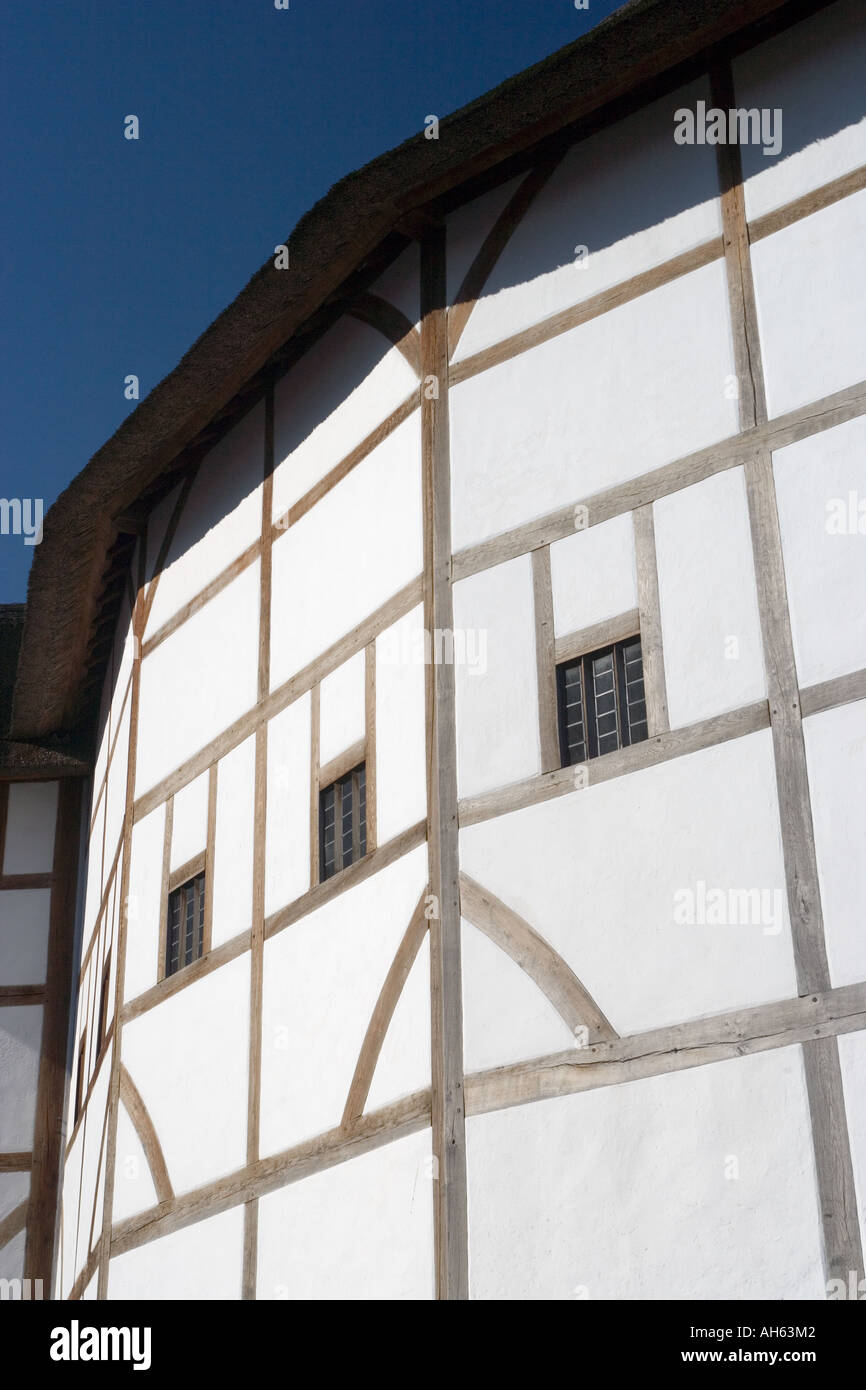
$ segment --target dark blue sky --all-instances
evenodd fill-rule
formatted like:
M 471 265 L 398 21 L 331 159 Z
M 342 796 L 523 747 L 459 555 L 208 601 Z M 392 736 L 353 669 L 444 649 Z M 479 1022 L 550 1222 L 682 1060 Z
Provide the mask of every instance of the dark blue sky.
M 0 98 L 4 139 L 1 312 L 5 347 L 0 386 L 3 426 L 0 498 L 43 498 L 46 509 L 136 404 L 124 399 L 123 378 L 134 372 L 147 395 L 285 237 L 299 218 L 337 179 L 423 128 L 427 114 L 446 115 L 584 32 L 618 7 L 618 0 L 590 0 L 589 10 L 576 10 L 573 0 L 292 0 L 286 12 L 269 0 L 81 0 L 43 5 L 36 0 L 4 0 L 4 56 Z M 19 536 L 0 536 L 0 603 L 23 600 L 32 551 Z M 140 117 L 140 140 L 123 138 L 124 116 Z

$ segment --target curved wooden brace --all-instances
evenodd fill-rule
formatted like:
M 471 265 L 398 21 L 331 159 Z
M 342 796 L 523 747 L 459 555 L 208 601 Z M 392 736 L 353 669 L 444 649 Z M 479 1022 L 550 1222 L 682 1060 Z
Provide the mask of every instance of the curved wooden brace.
M 497 219 L 471 264 L 456 295 L 455 302 L 448 310 L 448 331 L 449 359 L 454 353 L 471 314 L 490 275 L 515 229 L 564 156 L 559 154 L 554 158 L 546 161 L 532 170 L 519 186 Z
M 29 1199 L 28 1197 L 3 1218 L 0 1222 L 0 1251 L 25 1228 L 26 1224 Z
M 619 1036 L 586 989 L 562 957 L 527 922 L 500 900 L 466 874 L 460 873 L 461 914 L 506 952 L 530 977 L 547 998 L 573 1033 L 579 1028 L 588 1028 L 588 1042 L 611 1041 Z
M 126 1108 L 143 1148 L 150 1170 L 159 1203 L 170 1200 L 174 1195 L 163 1153 L 155 1128 L 142 1098 L 126 1068 L 120 1064 L 120 1099 Z
M 420 379 L 421 375 L 421 342 L 419 332 L 399 308 L 374 293 L 366 293 L 355 298 L 347 308 L 348 314 L 380 332 L 399 350 Z
M 418 903 L 383 984 L 366 1032 L 348 1094 L 341 1122 L 341 1128 L 349 1129 L 360 1119 L 363 1113 L 375 1069 L 387 1031 L 400 996 L 428 928 L 425 910 L 427 892 L 426 887 Z

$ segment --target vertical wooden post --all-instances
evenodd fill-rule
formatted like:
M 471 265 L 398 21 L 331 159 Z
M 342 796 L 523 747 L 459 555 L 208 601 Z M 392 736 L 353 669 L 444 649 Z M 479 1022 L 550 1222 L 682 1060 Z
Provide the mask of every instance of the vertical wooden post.
M 436 633 L 453 632 L 451 568 L 450 465 L 445 228 L 437 225 L 425 233 L 421 248 L 421 333 L 422 355 L 421 414 L 425 552 L 425 619 L 433 658 L 428 667 L 428 846 L 431 896 L 432 1112 L 435 1193 L 434 1198 L 438 1298 L 451 1300 L 468 1298 L 468 1258 L 460 920 L 456 756 L 455 675 L 453 664 L 435 660 L 437 650 L 446 651 L 451 643 L 436 643 Z

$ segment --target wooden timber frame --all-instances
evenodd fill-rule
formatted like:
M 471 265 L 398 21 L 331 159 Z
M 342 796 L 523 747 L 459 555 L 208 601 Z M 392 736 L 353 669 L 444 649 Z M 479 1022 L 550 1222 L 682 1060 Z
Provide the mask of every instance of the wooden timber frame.
M 107 1125 L 105 1198 L 98 1247 L 74 1281 L 75 1298 L 98 1271 L 99 1297 L 106 1297 L 109 1258 L 237 1204 L 244 1205 L 243 1297 L 256 1297 L 259 1196 L 430 1125 L 433 1133 L 437 1296 L 448 1300 L 468 1298 L 465 1116 L 790 1045 L 802 1046 L 811 1116 L 828 1279 L 863 1269 L 837 1037 L 866 1027 L 866 983 L 832 989 L 828 971 L 802 733 L 802 716 L 866 698 L 866 672 L 858 671 L 803 690 L 797 687 L 772 468 L 772 451 L 866 414 L 866 381 L 771 420 L 767 417 L 749 245 L 866 187 L 866 167 L 843 176 L 748 224 L 737 149 L 718 147 L 723 235 L 452 365 L 450 359 L 503 248 L 562 156 L 538 160 L 490 231 L 451 306 L 445 294 L 446 226 L 434 209 L 412 224 L 421 246 L 421 322 L 418 330 L 377 294 L 356 295 L 346 312 L 377 328 L 420 373 L 420 387 L 280 519 L 272 516 L 273 376 L 264 387 L 266 423 L 261 537 L 160 630 L 144 639 L 156 584 L 192 483 L 187 475 L 149 587 L 141 563 L 132 621 L 138 650 L 124 703 L 131 709 L 126 817 L 122 847 L 114 862 L 123 906 L 115 961 L 116 1011 Z M 571 769 L 560 769 L 549 730 L 552 663 L 587 633 L 556 640 L 553 635 L 549 546 L 572 533 L 578 504 L 591 524 L 633 513 L 640 608 L 615 621 L 643 638 L 649 729 L 648 741 L 593 760 L 590 782 L 605 780 L 765 728 L 773 739 L 799 997 L 621 1038 L 578 980 L 532 928 L 484 888 L 459 874 L 458 829 L 554 796 L 577 794 Z M 427 670 L 428 819 L 383 845 L 373 837 L 368 857 L 326 884 L 318 884 L 312 854 L 310 892 L 267 918 L 264 899 L 268 724 L 272 717 L 308 692 L 315 711 L 321 680 L 356 652 L 366 651 L 367 758 L 375 738 L 375 637 L 423 600 L 427 631 L 453 628 L 453 583 L 522 554 L 532 556 L 542 769 L 538 777 L 460 801 L 457 796 L 454 667 L 438 662 Z M 453 555 L 450 537 L 449 387 L 711 262 L 725 258 L 740 397 L 738 434 Z M 259 1149 L 263 949 L 265 940 L 426 840 L 430 891 L 413 916 L 377 1003 L 338 1128 L 282 1153 L 262 1158 Z M 425 554 L 423 574 L 306 668 L 276 689 L 270 685 L 271 545 L 417 409 L 422 443 Z M 734 466 L 745 470 L 769 698 L 683 729 L 670 730 L 665 686 L 653 520 L 653 501 Z M 122 997 L 132 824 L 164 804 L 169 819 L 173 795 L 206 770 L 215 807 L 218 761 L 251 735 L 256 742 L 253 916 L 251 925 L 181 974 L 128 1001 Z M 246 1167 L 178 1198 L 172 1192 L 158 1137 L 119 1060 L 122 1025 L 248 949 L 251 953 L 250 1062 Z M 134 798 L 140 664 L 156 647 L 259 557 L 261 579 L 258 699 L 251 710 L 142 797 Z M 590 1047 L 463 1077 L 460 908 L 527 970 L 567 1019 L 592 1019 Z M 426 928 L 431 930 L 432 1087 L 373 1113 L 364 1110 L 378 1048 Z M 129 1097 L 160 1175 L 158 1207 L 112 1224 L 118 1103 Z M 734 103 L 730 67 L 722 58 L 713 67 L 714 100 Z M 208 856 L 214 855 L 209 801 Z

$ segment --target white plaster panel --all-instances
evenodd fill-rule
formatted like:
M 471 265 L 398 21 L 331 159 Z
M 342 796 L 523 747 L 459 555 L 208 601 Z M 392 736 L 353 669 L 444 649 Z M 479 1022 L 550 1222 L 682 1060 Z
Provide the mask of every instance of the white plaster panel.
M 26 1227 L 0 1250 L 0 1278 L 22 1278 L 26 1245 Z
M 746 214 L 751 220 L 866 163 L 866 127 L 863 80 L 866 63 L 866 32 L 860 0 L 843 0 L 739 57 L 733 65 L 737 107 L 782 110 L 783 149 L 779 156 L 765 156 L 761 146 L 742 145 Z
M 142 661 L 136 795 L 141 795 L 219 734 L 256 703 L 258 671 L 259 562 L 255 562 Z
M 338 1125 L 362 1044 L 377 998 L 427 879 L 427 849 L 422 846 L 265 942 L 262 1051 L 261 1154 L 273 1153 Z
M 157 558 L 164 542 L 174 509 L 183 485 L 179 484 L 156 504 L 148 517 L 146 544 L 146 574 L 148 582 L 154 577 Z
M 820 1222 L 801 1048 L 791 1047 L 471 1118 L 467 1122 L 471 1296 L 476 1299 L 593 1300 L 820 1299 L 824 1298 Z
M 302 518 L 277 539 L 273 547 L 273 588 L 271 638 L 271 687 L 278 686 L 355 627 L 421 572 L 423 559 L 419 420 L 416 415 L 402 424 Z
M 265 887 L 265 914 L 269 915 L 310 889 L 310 789 L 311 721 L 310 695 L 306 693 L 270 721 L 267 727 L 267 799 Z
M 455 304 L 465 276 L 499 216 L 521 184 L 523 176 L 518 176 L 470 201 L 450 214 L 447 219 L 447 296 L 449 304 Z
M 682 146 L 674 143 L 675 111 L 710 98 L 708 79 L 702 78 L 573 146 L 518 224 L 492 272 L 460 342 L 458 360 L 722 234 L 715 149 L 705 146 Z
M 419 605 L 376 639 L 376 780 L 377 826 L 379 842 L 383 843 L 426 817 L 426 780 L 425 659 L 423 606 Z
M 726 397 L 726 384 L 734 368 L 724 263 L 720 260 L 663 286 L 457 385 L 450 393 L 452 457 L 453 545 L 457 550 L 560 507 L 586 500 L 594 493 L 738 432 L 737 402 Z
M 127 778 L 127 768 L 131 711 L 131 704 L 127 702 L 120 725 L 117 745 L 109 768 L 105 795 L 105 849 L 102 871 L 102 884 L 103 890 L 114 859 L 117 847 L 122 835 L 126 808 Z
M 113 1221 L 117 1222 L 157 1204 L 158 1198 L 145 1153 L 125 1106 L 121 1102 L 118 1109 L 117 1135 L 113 1203 Z
M 80 1186 L 77 1192 L 78 1224 L 75 1262 L 77 1276 L 93 1246 L 100 1240 L 103 1213 L 99 1190 L 103 1179 L 104 1154 L 101 1158 L 113 1047 L 106 1054 L 93 1083 L 93 1089 L 87 1104 L 86 1117 L 82 1125 L 82 1157 Z
M 420 319 L 420 247 L 418 241 L 412 241 L 408 246 L 370 287 L 370 292 L 381 297 L 402 311 L 411 324 L 416 325 Z
M 56 782 L 13 783 L 9 786 L 6 834 L 2 873 L 7 874 L 27 874 L 52 872 L 55 826 L 57 812 L 58 786 Z
M 257 404 L 202 461 L 184 507 L 160 578 L 146 629 L 146 637 L 154 633 L 261 536 L 262 486 L 264 467 L 264 404 Z
M 862 619 L 866 593 L 866 419 L 857 419 L 776 452 L 773 458 L 786 581 L 799 685 L 807 686 L 866 666 L 866 625 Z
M 174 797 L 170 859 L 170 867 L 172 872 L 206 849 L 209 787 L 209 773 L 205 772 L 177 792 Z
M 255 811 L 255 737 L 245 741 L 221 760 L 218 770 L 213 875 L 212 946 L 216 946 L 250 927 L 252 916 L 253 841 Z
M 866 291 L 866 260 L 861 253 L 866 229 L 866 189 L 848 197 L 752 245 L 751 250 L 769 415 L 775 417 L 862 380 L 866 374 L 866 321 L 860 310 Z
M 247 1101 L 250 1017 L 249 989 L 250 967 L 248 952 L 196 981 L 124 1026 L 122 1038 L 122 1058 L 146 1105 L 161 1143 L 170 1179 L 176 1192 L 187 1191 L 243 1166 L 246 1156 Z
M 593 786 L 587 788 L 463 830 L 460 837 L 461 867 L 525 918 L 566 960 L 618 1032 L 624 1034 L 772 1000 L 796 996 L 771 736 L 767 730 Z M 716 924 L 710 890 L 723 891 L 726 925 Z M 729 900 L 728 893 L 763 892 L 761 899 Z M 750 920 L 749 902 L 754 902 L 754 922 Z M 684 922 L 690 902 L 693 920 Z
M 98 1271 L 91 1279 L 82 1292 L 81 1297 L 81 1301 L 96 1301 L 98 1297 Z
M 79 1200 L 82 1160 L 84 1148 L 82 1125 L 77 1132 L 63 1164 L 62 1177 L 62 1207 L 61 1211 L 62 1233 L 58 1243 L 59 1293 L 61 1298 L 67 1297 L 77 1275 L 76 1262 L 77 1235 L 79 1219 Z M 68 1133 L 72 1127 L 70 1115 Z
M 190 1301 L 235 1300 L 241 1298 L 243 1262 L 243 1204 L 196 1223 L 112 1259 L 109 1268 L 108 1298 L 118 1300 L 159 1300 Z
M 4 891 L 0 896 L 0 984 L 6 986 L 44 983 L 46 974 L 50 908 L 50 889 Z
M 43 1017 L 42 1005 L 7 1006 L 0 1010 L 0 1152 L 28 1151 L 32 1149 Z
M 163 804 L 136 824 L 132 830 L 124 995 L 125 1000 L 131 1000 L 157 982 L 162 902 L 162 871 L 165 828 L 165 808 Z
M 568 537 L 551 545 L 550 552 L 555 635 L 563 636 L 638 607 L 632 513 L 627 513 Z
M 866 981 L 866 883 L 863 872 L 863 848 L 866 843 L 866 803 L 861 793 L 866 781 L 866 702 L 861 701 L 807 717 L 803 723 L 816 850 L 831 982 L 834 987 Z
M 430 1132 L 426 1129 L 260 1198 L 258 1298 L 284 1300 L 373 1300 L 404 1301 L 425 1300 L 433 1298 L 433 1184 L 430 1177 Z
M 320 766 L 324 766 L 333 758 L 341 754 L 365 736 L 365 651 L 362 649 L 323 680 L 320 687 Z
M 838 1037 L 838 1042 L 843 1086 L 862 1242 L 866 1246 L 866 1032 L 860 1031 Z
M 30 1173 L 2 1172 L 0 1176 L 0 1220 L 2 1220 L 28 1198 L 30 1186 Z
M 462 974 L 464 1041 L 464 1065 L 467 1072 L 478 1071 L 564 1050 L 575 1045 L 575 1037 L 551 1003 L 526 972 L 517 965 L 505 951 L 467 921 L 462 922 Z
M 345 316 L 276 384 L 274 396 L 275 466 L 273 481 L 273 516 L 276 520 L 368 436 L 417 387 L 418 377 L 398 350 L 376 329 Z
M 83 939 L 82 950 L 86 949 L 101 905 L 102 893 L 102 854 L 105 802 L 103 797 L 94 819 L 93 830 L 88 839 L 88 849 L 85 870 L 86 875 Z M 88 814 L 93 815 L 92 807 Z
M 453 590 L 454 630 L 465 637 L 466 660 L 456 661 L 457 761 L 459 795 L 464 796 L 518 780 L 540 771 L 540 757 L 534 611 L 531 560 L 527 554 L 456 583 Z
M 737 467 L 657 501 L 653 508 L 667 695 L 671 728 L 680 727 L 764 698 L 766 691 L 759 612 L 743 469 Z
M 431 990 L 429 936 L 425 936 L 402 990 L 384 1039 L 372 1080 L 365 1108 L 368 1113 L 429 1086 L 431 1075 Z

